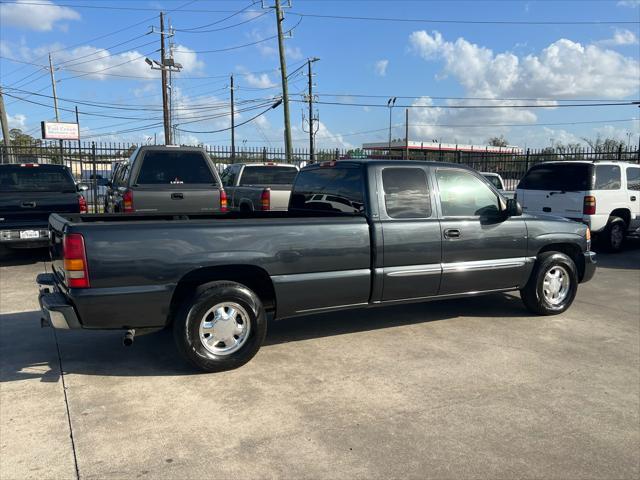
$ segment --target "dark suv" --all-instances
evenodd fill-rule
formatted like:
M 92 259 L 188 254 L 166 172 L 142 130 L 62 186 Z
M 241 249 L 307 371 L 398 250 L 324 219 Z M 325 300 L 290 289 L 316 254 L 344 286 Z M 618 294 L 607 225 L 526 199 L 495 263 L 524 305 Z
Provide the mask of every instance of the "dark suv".
M 106 211 L 112 213 L 187 212 L 213 212 L 226 210 L 226 199 L 218 173 L 204 149 L 195 147 L 161 146 L 142 146 L 135 150 L 127 162 L 120 164 L 108 186 L 106 197 Z

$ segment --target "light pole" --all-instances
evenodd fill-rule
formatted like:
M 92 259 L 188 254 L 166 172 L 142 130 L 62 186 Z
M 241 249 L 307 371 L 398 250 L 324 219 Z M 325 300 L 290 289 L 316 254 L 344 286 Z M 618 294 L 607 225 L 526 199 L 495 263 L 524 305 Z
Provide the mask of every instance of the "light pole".
M 388 145 L 389 155 L 391 154 L 392 134 L 392 110 L 394 106 L 397 99 L 397 97 L 392 97 L 388 99 L 387 105 L 389 109 L 389 128 Z

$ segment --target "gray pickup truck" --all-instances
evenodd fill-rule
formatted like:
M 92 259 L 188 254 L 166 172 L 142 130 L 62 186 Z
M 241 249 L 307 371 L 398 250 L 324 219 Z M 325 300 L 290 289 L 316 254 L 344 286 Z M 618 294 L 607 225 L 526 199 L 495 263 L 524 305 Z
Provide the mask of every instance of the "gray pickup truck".
M 259 210 L 264 211 L 286 211 L 288 207 L 291 191 L 296 176 L 299 170 L 297 166 L 291 164 L 269 163 L 239 163 L 231 165 L 225 169 L 221 176 L 222 183 L 226 193 L 230 209 L 246 212 Z
M 526 307 L 537 314 L 550 315 L 563 312 L 573 303 L 579 284 L 593 278 L 596 258 L 590 250 L 590 234 L 586 225 L 559 218 L 524 215 L 515 200 L 505 200 L 487 180 L 471 169 L 451 164 L 403 161 L 348 160 L 310 165 L 302 169 L 295 180 L 288 212 L 236 212 L 208 215 L 54 215 L 50 217 L 52 273 L 38 276 L 43 317 L 56 328 L 129 329 L 124 339 L 130 342 L 134 334 L 172 325 L 177 347 L 192 364 L 207 372 L 239 367 L 254 356 L 265 339 L 268 313 L 276 319 L 313 313 L 518 290 Z
M 119 165 L 112 178 L 107 184 L 105 195 L 105 210 L 110 213 L 195 212 L 214 212 L 226 210 L 226 197 L 217 170 L 203 148 L 175 146 L 143 146 L 136 149 L 127 161 Z

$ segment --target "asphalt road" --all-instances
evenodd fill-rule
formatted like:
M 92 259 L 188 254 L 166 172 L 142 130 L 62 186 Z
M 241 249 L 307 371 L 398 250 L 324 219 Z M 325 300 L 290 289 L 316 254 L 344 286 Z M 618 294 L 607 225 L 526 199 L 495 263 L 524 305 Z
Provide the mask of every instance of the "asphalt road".
M 46 268 L 42 255 L 31 253 L 3 257 L 0 280 L 0 479 L 244 478 L 481 478 L 638 479 L 640 475 L 640 242 L 635 241 L 620 255 L 600 255 L 596 279 L 581 286 L 574 306 L 560 317 L 531 317 L 515 295 L 500 295 L 307 317 L 272 323 L 266 344 L 251 362 L 239 370 L 217 374 L 194 373 L 178 356 L 167 331 L 137 338 L 133 348 L 121 347 L 121 332 L 60 332 L 40 328 L 35 275 Z

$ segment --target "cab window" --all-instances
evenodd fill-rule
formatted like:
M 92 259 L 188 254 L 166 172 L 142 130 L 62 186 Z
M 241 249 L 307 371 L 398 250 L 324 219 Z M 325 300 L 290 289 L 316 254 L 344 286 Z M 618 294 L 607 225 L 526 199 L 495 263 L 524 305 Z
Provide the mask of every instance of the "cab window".
M 498 197 L 484 181 L 467 171 L 452 169 L 437 169 L 436 174 L 443 217 L 473 217 L 497 214 L 500 210 Z
M 382 172 L 382 177 L 384 193 L 385 208 L 389 217 L 398 219 L 417 218 L 427 218 L 431 216 L 431 204 L 426 175 L 423 169 L 419 168 L 385 168 Z
M 628 167 L 626 172 L 627 174 L 627 189 L 634 191 L 640 191 L 640 167 Z

